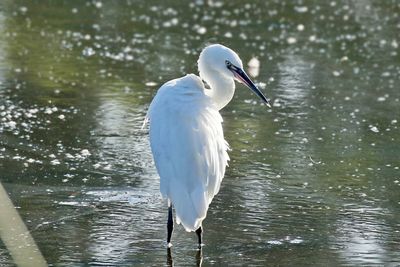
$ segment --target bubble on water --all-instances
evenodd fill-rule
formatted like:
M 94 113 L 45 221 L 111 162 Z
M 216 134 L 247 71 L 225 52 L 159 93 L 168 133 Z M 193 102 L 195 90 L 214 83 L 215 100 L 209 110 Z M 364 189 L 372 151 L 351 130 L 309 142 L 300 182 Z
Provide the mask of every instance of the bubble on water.
M 93 165 L 94 169 L 97 169 L 101 167 L 101 164 L 100 163 L 96 163 L 94 164 Z
M 50 107 L 46 107 L 45 111 L 43 112 L 46 114 L 52 114 L 53 112 L 51 108 Z
M 21 13 L 26 13 L 28 10 L 28 8 L 24 6 L 21 6 L 19 9 Z
M 224 37 L 228 38 L 232 38 L 233 36 L 231 32 L 226 32 L 224 35 Z
M 297 43 L 297 39 L 294 37 L 288 37 L 287 40 L 288 45 L 289 44 L 293 44 Z
M 87 157 L 91 155 L 91 154 L 88 149 L 82 149 L 80 152 L 80 153 L 83 157 Z
M 158 83 L 151 81 L 147 82 L 146 81 L 145 85 L 151 87 L 157 86 L 158 84 Z
M 242 32 L 242 33 L 239 34 L 239 38 L 243 40 L 247 40 L 248 38 L 246 34 Z
M 55 159 L 49 162 L 51 163 L 49 164 L 54 165 L 59 165 L 62 163 L 57 159 Z
M 109 164 L 105 166 L 102 168 L 105 170 L 111 170 L 112 168 L 111 164 Z
M 89 203 L 84 202 L 72 201 L 61 201 L 56 203 L 59 205 L 69 206 L 73 206 L 82 207 L 89 206 Z M 67 182 L 66 180 L 65 182 Z
M 281 245 L 284 243 L 282 241 L 276 240 L 270 240 L 272 241 L 267 241 L 267 244 L 274 245 Z
M 15 121 L 8 121 L 10 122 L 7 122 L 6 121 L 5 126 L 10 128 L 12 130 L 16 128 L 17 124 Z
M 196 29 L 197 33 L 202 35 L 206 33 L 207 31 L 207 29 L 205 27 L 201 26 Z
M 254 57 L 248 62 L 249 70 L 248 68 L 249 74 L 253 77 L 257 77 L 259 75 L 260 69 L 260 61 L 255 57 Z
M 271 240 L 267 241 L 267 244 L 272 245 L 282 245 L 286 243 L 293 244 L 300 244 L 304 242 L 304 240 L 298 237 L 294 238 L 290 237 L 291 236 L 287 236 L 278 240 Z
M 282 102 L 279 98 L 275 98 L 272 105 L 274 107 L 281 107 L 283 103 Z
M 100 7 L 101 9 L 103 5 L 102 2 L 99 1 L 94 3 L 95 7 L 100 9 Z
M 86 47 L 82 50 L 82 54 L 85 56 L 89 57 L 95 55 L 96 53 L 94 49 L 90 47 Z
M 394 40 L 391 42 L 391 46 L 396 49 L 399 47 L 399 46 L 396 40 Z
M 303 24 L 299 24 L 298 26 L 297 24 L 297 30 L 300 31 L 304 31 L 305 27 Z
M 72 154 L 68 153 L 66 153 L 65 156 L 67 159 L 74 159 L 75 158 Z
M 294 244 L 300 244 L 304 242 L 304 240 L 297 238 L 294 239 L 289 241 L 289 243 Z
M 92 28 L 98 31 L 101 29 L 100 25 L 98 24 L 94 24 L 93 23 Z
M 32 108 L 27 110 L 29 111 L 27 112 L 34 114 L 38 113 L 39 111 L 39 109 L 37 108 Z
M 373 132 L 378 133 L 379 131 L 379 130 L 376 126 L 370 125 L 369 126 L 370 130 Z
M 251 67 L 256 68 L 260 67 L 260 60 L 259 62 L 258 58 L 254 57 L 248 62 L 248 66 Z
M 257 82 L 256 84 L 258 88 L 263 89 L 267 88 L 266 87 L 266 83 L 262 82 Z
M 304 13 L 308 12 L 308 7 L 306 6 L 296 6 L 295 5 L 294 10 L 299 13 Z

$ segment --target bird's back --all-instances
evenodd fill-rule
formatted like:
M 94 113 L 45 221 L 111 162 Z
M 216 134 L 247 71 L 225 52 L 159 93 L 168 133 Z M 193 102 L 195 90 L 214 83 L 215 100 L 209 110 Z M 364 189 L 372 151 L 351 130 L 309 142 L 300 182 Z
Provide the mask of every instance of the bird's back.
M 150 121 L 150 141 L 154 159 L 160 178 L 160 188 L 162 195 L 170 200 L 175 208 L 178 223 L 181 222 L 187 231 L 193 231 L 198 228 L 205 217 L 210 203 L 214 196 L 218 193 L 229 157 L 227 153 L 228 145 L 224 139 L 222 127 L 222 118 L 209 96 L 205 95 L 204 86 L 200 78 L 192 73 L 181 78 L 170 81 L 163 85 L 158 91 L 149 108 L 148 117 Z

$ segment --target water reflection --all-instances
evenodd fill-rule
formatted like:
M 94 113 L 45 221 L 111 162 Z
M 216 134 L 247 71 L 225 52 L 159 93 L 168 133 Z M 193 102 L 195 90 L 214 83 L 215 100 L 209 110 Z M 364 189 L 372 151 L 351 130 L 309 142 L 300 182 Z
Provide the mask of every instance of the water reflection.
M 167 248 L 167 266 L 172 266 L 170 267 L 174 266 L 173 261 L 172 254 L 172 250 L 171 248 Z
M 375 210 L 368 208 L 359 208 L 355 209 L 347 208 L 347 217 L 337 223 L 339 224 L 336 243 L 343 244 L 340 249 L 341 257 L 348 262 L 356 262 L 361 265 L 370 264 L 375 264 L 379 263 L 382 264 L 391 257 L 386 254 L 386 249 L 382 246 L 384 245 L 381 241 L 381 236 L 389 234 L 386 228 L 379 218 L 383 212 L 381 209 Z M 375 223 L 367 223 L 372 219 Z M 345 244 L 351 244 L 349 245 L 343 245 Z
M 126 210 L 119 212 L 120 207 L 116 206 L 117 207 L 110 207 L 110 210 L 107 209 L 101 212 L 108 213 L 108 216 L 100 216 L 94 221 L 92 221 L 91 231 L 88 237 L 90 244 L 88 248 L 88 252 L 92 259 L 91 264 L 105 264 L 114 265 L 118 263 L 121 258 L 126 258 L 128 251 L 129 251 L 130 241 L 126 236 L 127 226 L 132 224 L 132 217 L 127 215 Z
M 310 94 L 312 93 L 313 89 L 313 68 L 316 65 L 310 62 L 306 62 L 302 56 L 289 54 L 285 58 L 279 65 L 280 75 L 278 82 L 278 85 L 276 89 L 276 96 L 282 99 L 286 105 L 295 108 L 299 108 L 300 113 L 303 109 L 309 107 L 308 102 L 311 98 Z
M 203 266 L 202 265 L 203 259 L 203 253 L 202 249 L 198 249 L 196 250 L 195 259 L 195 264 L 192 265 L 199 267 Z M 174 263 L 172 252 L 172 248 L 167 248 L 167 258 L 166 265 L 170 267 L 175 266 Z M 184 264 L 187 265 L 188 265 L 188 263 Z

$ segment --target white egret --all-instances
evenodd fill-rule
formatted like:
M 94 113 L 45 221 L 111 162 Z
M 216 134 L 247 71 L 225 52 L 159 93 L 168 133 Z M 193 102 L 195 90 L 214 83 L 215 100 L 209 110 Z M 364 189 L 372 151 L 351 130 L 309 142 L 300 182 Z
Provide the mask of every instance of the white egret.
M 269 101 L 253 83 L 243 69 L 242 61 L 234 51 L 220 44 L 213 44 L 205 48 L 200 54 L 198 61 L 199 77 L 193 74 L 189 74 L 181 78 L 172 80 L 161 86 L 150 105 L 147 116 L 150 122 L 150 143 L 156 167 L 160 177 L 160 189 L 162 196 L 168 200 L 167 245 L 171 246 L 171 237 L 173 229 L 173 222 L 172 205 L 175 210 L 177 223 L 182 224 L 186 231 L 195 231 L 198 237 L 199 248 L 202 243 L 202 222 L 205 218 L 210 203 L 219 190 L 229 158 L 227 153 L 228 145 L 223 136 L 222 119 L 219 111 L 230 102 L 234 94 L 236 80 L 247 86 L 255 93 L 270 107 Z M 209 85 L 209 89 L 205 87 L 204 81 Z

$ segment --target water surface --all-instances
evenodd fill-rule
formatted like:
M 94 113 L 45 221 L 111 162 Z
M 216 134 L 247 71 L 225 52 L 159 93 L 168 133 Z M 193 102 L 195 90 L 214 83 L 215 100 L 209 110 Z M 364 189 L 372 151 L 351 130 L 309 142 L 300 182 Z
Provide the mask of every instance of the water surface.
M 400 265 L 400 135 L 399 131 L 400 95 L 398 86 L 400 78 L 399 32 L 400 6 L 399 1 L 251 1 L 160 3 L 156 1 L 3 1 L 0 6 L 0 179 L 50 266 L 161 266 L 171 264 L 165 245 L 167 209 L 159 194 L 159 182 L 149 147 L 147 129 L 141 129 L 148 106 L 159 87 L 166 81 L 196 71 L 196 59 L 206 43 L 221 42 L 239 53 L 245 65 L 254 57 L 260 62 L 260 68 L 249 72 L 260 87 L 273 101 L 273 109 L 268 109 L 247 89 L 239 85 L 233 101 L 222 111 L 225 135 L 232 148 L 231 161 L 219 193 L 214 199 L 204 223 L 206 244 L 200 256 L 196 250 L 196 237 L 177 226 L 173 238 L 172 260 L 174 265 L 233 266 L 382 266 Z M 0 266 L 15 266 L 4 244 L 0 240 Z

